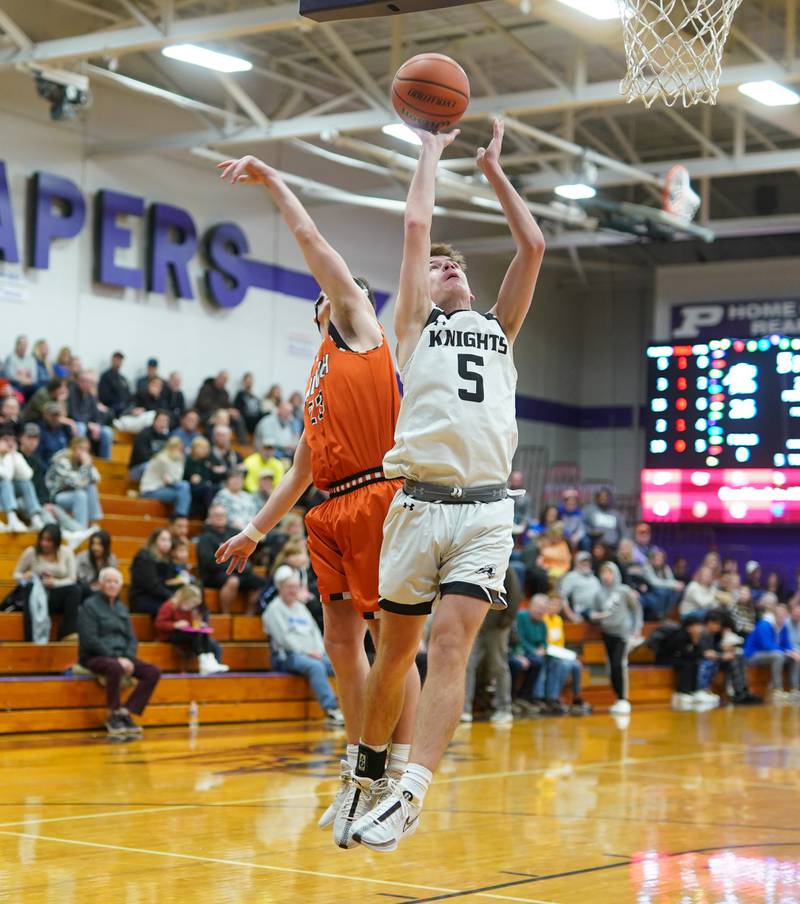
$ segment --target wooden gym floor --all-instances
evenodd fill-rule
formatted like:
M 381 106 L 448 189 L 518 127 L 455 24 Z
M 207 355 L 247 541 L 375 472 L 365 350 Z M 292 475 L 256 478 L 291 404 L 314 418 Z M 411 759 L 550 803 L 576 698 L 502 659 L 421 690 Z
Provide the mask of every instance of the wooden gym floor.
M 480 723 L 460 727 L 426 803 L 419 832 L 392 855 L 337 850 L 315 823 L 333 790 L 342 735 L 313 722 L 204 727 L 192 738 L 186 729 L 150 729 L 143 741 L 118 744 L 96 734 L 19 735 L 0 738 L 0 901 L 16 904 L 76 904 L 90 899 L 133 904 L 179 904 L 196 901 L 277 904 L 401 901 L 510 901 L 566 904 L 800 902 L 800 707 L 762 707 L 676 714 L 664 709 L 635 709 L 627 729 L 607 715 L 516 722 L 511 729 Z

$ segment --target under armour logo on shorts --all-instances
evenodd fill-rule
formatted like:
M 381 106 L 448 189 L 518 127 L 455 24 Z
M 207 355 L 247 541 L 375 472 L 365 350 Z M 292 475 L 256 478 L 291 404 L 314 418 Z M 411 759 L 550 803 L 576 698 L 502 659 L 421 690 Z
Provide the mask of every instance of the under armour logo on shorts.
M 474 572 L 479 575 L 484 574 L 489 578 L 493 578 L 496 574 L 496 570 L 495 566 L 491 565 L 485 565 Z
M 403 508 L 405 509 L 412 510 L 414 509 L 414 503 L 410 503 L 404 502 L 403 504 Z

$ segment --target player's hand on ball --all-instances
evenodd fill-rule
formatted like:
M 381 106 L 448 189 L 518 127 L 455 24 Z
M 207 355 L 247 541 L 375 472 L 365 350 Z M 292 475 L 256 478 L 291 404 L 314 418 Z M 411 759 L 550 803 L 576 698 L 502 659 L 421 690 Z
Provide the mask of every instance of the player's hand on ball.
M 499 168 L 499 162 L 504 132 L 504 123 L 498 119 L 493 120 L 493 134 L 492 139 L 486 148 L 478 148 L 476 156 L 476 162 L 478 167 L 485 176 L 491 168 Z
M 221 565 L 230 560 L 226 573 L 231 576 L 234 572 L 243 573 L 249 557 L 255 549 L 257 544 L 243 533 L 239 533 L 221 545 L 218 549 L 215 557 L 216 563 Z
M 421 139 L 423 149 L 429 148 L 440 154 L 451 144 L 452 144 L 461 132 L 458 128 L 448 132 L 434 133 L 421 129 L 415 128 L 411 130 Z
M 268 185 L 278 177 L 277 171 L 254 156 L 248 155 L 236 160 L 228 160 L 218 164 L 217 168 L 222 170 L 220 178 L 233 184 L 259 184 Z

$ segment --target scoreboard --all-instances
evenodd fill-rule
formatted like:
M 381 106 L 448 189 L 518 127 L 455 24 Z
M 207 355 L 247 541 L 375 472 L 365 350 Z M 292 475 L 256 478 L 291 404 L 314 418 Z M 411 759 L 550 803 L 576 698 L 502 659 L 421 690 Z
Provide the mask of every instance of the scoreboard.
M 642 501 L 644 516 L 651 520 L 707 522 L 772 523 L 800 522 L 800 339 L 775 335 L 759 339 L 718 339 L 692 345 L 653 345 L 647 348 L 648 383 L 646 467 L 642 475 Z

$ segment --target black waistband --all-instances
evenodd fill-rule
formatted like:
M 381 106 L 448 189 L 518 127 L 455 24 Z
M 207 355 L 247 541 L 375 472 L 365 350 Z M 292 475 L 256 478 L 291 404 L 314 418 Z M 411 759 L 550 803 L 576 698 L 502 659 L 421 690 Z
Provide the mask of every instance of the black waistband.
M 503 484 L 473 487 L 456 487 L 406 480 L 403 489 L 405 494 L 417 500 L 445 504 L 457 504 L 488 503 L 500 501 L 508 497 L 507 485 Z

